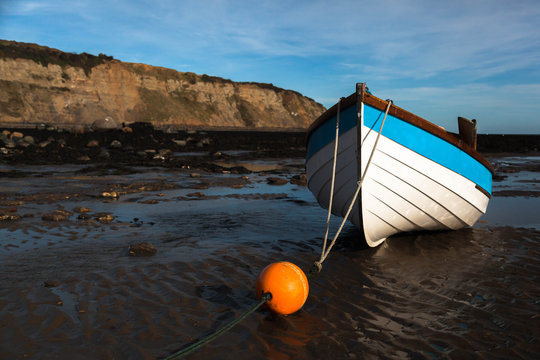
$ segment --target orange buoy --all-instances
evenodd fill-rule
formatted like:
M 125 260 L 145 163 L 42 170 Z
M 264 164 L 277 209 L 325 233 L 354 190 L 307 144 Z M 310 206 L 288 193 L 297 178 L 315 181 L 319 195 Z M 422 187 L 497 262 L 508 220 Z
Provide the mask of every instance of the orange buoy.
M 297 266 L 289 262 L 278 262 L 269 265 L 260 273 L 257 280 L 256 291 L 257 298 L 261 299 L 262 294 L 267 292 L 271 293 L 272 297 L 266 304 L 269 309 L 279 314 L 286 315 L 291 314 L 299 310 L 304 304 L 307 299 L 309 291 L 309 284 L 306 276 L 302 270 Z

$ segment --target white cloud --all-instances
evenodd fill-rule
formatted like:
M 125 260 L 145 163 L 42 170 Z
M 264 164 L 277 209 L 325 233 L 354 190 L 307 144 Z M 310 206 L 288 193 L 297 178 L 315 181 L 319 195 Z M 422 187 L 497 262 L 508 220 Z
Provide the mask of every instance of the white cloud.
M 118 0 L 114 1 L 58 0 L 4 0 L 1 5 L 0 22 L 3 26 L 3 35 L 15 40 L 36 42 L 70 51 L 90 51 L 104 52 L 122 60 L 144 62 L 160 66 L 181 67 L 195 71 L 237 79 L 271 82 L 301 91 L 323 103 L 351 92 L 355 82 L 366 81 L 374 87 L 395 91 L 397 99 L 418 99 L 433 98 L 433 109 L 460 105 L 472 98 L 476 99 L 475 104 L 484 104 L 498 107 L 504 97 L 499 89 L 513 90 L 511 96 L 532 96 L 524 88 L 538 96 L 536 85 L 521 85 L 517 88 L 508 88 L 523 82 L 540 83 L 540 3 L 536 0 L 459 0 L 435 3 L 431 0 L 391 0 L 379 1 L 357 0 L 300 0 L 296 1 L 248 0 Z
M 504 64 L 531 63 L 518 57 L 524 50 L 540 46 L 538 34 L 538 18 L 540 7 L 531 2 L 516 1 L 509 3 L 501 1 L 452 1 L 435 5 L 430 1 L 337 1 L 330 4 L 326 1 L 227 1 L 223 0 L 149 1 L 120 0 L 111 2 L 66 0 L 36 1 L 11 1 L 8 12 L 40 15 L 56 13 L 73 15 L 97 22 L 103 19 L 116 22 L 133 31 L 144 32 L 154 39 L 176 40 L 197 49 L 212 49 L 216 52 L 225 54 L 246 53 L 263 56 L 297 56 L 304 57 L 327 56 L 346 57 L 348 61 L 398 65 L 407 71 L 416 69 L 419 75 L 492 64 L 494 57 L 504 56 Z M 491 66 L 496 71 L 504 71 L 505 66 Z M 145 37 L 132 37 L 133 43 Z

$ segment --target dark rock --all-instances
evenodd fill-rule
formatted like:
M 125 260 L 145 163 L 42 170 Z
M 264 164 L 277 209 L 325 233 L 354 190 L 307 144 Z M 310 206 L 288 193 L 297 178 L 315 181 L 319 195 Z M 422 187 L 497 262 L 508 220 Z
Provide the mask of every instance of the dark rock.
M 104 198 L 108 198 L 117 199 L 119 198 L 119 194 L 117 192 L 113 191 L 111 192 L 105 192 L 101 193 L 101 197 Z
M 21 216 L 17 214 L 10 214 L 0 213 L 0 221 L 13 221 L 20 220 L 21 218 Z
M 204 183 L 198 183 L 200 184 L 195 184 L 190 188 L 197 189 L 208 189 L 209 187 L 209 185 Z
M 98 217 L 109 215 L 112 213 L 109 212 L 97 212 L 99 213 L 94 213 L 93 216 L 97 218 Z
M 5 138 L 7 139 L 2 139 L 3 142 L 6 148 L 14 148 L 15 146 L 15 142 L 13 140 L 9 139 Z
M 69 217 L 73 215 L 73 213 L 67 210 L 62 209 L 58 209 L 53 212 L 55 214 L 63 215 L 67 217 Z
M 76 160 L 83 162 L 87 162 L 91 160 L 91 158 L 87 155 L 82 155 L 78 157 L 77 158 Z
M 210 145 L 211 143 L 211 142 L 210 138 L 206 137 L 202 139 L 201 138 L 200 142 L 203 146 Z
M 89 220 L 93 217 L 92 216 L 86 213 L 80 213 L 82 214 L 78 215 L 77 219 L 80 220 Z
M 65 215 L 60 213 L 53 212 L 53 213 L 46 214 L 42 215 L 42 220 L 49 221 L 57 222 L 67 220 L 68 218 L 69 217 Z
M 507 173 L 516 173 L 521 171 L 522 170 L 518 167 L 506 166 L 508 167 L 503 167 L 497 170 L 500 172 Z
M 16 131 L 15 131 L 10 134 L 10 139 L 16 141 L 17 141 L 23 138 L 24 137 L 23 133 Z
M 273 185 L 283 185 L 288 183 L 287 179 L 279 177 L 269 177 L 266 179 L 268 184 Z
M 35 140 L 34 137 L 27 135 L 22 138 L 22 142 L 23 141 L 29 144 L 33 145 L 35 144 Z
M 153 245 L 149 243 L 145 242 L 141 243 L 130 245 L 129 250 L 129 255 L 132 256 L 139 257 L 146 256 L 150 256 L 154 255 L 157 251 L 157 250 Z
M 21 200 L 9 200 L 5 201 L 1 201 L 3 202 L 1 204 L 5 206 L 17 206 L 24 205 L 25 203 L 25 201 Z
M 103 223 L 109 223 L 114 220 L 114 216 L 113 216 L 109 213 L 96 213 L 98 214 L 94 214 L 94 218 L 100 222 Z
M 291 184 L 295 184 L 301 186 L 306 186 L 307 184 L 307 178 L 306 174 L 299 174 L 301 175 L 297 175 L 293 176 L 290 182 Z
M 166 156 L 171 156 L 172 154 L 172 150 L 168 149 L 159 149 L 159 155 Z
M 150 133 L 154 132 L 154 127 L 152 123 L 146 122 L 136 122 L 129 124 L 129 126 L 134 132 L 139 133 Z
M 60 285 L 60 282 L 51 280 L 46 280 L 45 282 L 44 280 L 43 286 L 46 287 L 56 287 Z
M 99 158 L 104 159 L 108 159 L 110 158 L 110 154 L 107 150 L 103 149 L 102 149 L 98 155 Z
M 184 147 L 187 145 L 187 141 L 185 140 L 180 140 L 172 139 L 172 142 L 176 144 L 177 146 Z
M 113 148 L 117 149 L 122 148 L 122 143 L 118 140 L 114 140 L 110 143 L 110 147 Z
M 78 206 L 73 209 L 74 212 L 79 213 L 86 213 L 91 212 L 93 211 L 89 208 L 85 207 L 80 207 Z

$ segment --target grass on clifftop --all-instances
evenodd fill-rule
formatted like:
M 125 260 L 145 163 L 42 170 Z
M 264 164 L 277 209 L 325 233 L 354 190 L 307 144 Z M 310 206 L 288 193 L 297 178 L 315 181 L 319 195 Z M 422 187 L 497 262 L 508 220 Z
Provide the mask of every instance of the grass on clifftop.
M 88 77 L 93 67 L 97 66 L 103 63 L 107 60 L 112 60 L 113 57 L 102 54 L 98 56 L 85 53 L 77 54 L 63 52 L 59 50 L 35 44 L 23 43 L 12 41 L 0 40 L 0 57 L 16 59 L 21 58 L 31 60 L 46 67 L 49 64 L 55 64 L 64 67 L 69 66 L 82 68 Z

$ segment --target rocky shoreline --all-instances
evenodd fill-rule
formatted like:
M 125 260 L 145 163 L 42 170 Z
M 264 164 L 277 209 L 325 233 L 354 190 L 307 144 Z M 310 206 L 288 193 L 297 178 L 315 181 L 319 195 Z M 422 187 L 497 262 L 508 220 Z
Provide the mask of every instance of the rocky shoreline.
M 243 157 L 254 158 L 263 157 L 304 157 L 306 133 L 301 131 L 253 131 L 183 130 L 171 131 L 155 129 L 151 124 L 138 122 L 126 125 L 117 129 L 91 130 L 75 129 L 65 130 L 43 125 L 35 128 L 9 128 L 0 132 L 0 162 L 10 164 L 42 165 L 47 164 L 95 164 L 99 163 L 122 164 L 135 166 L 192 167 L 208 167 L 208 163 L 228 157 L 221 152 L 228 150 L 249 150 L 253 152 L 243 154 Z M 481 153 L 497 155 L 503 153 L 534 154 L 539 152 L 540 142 L 540 135 L 478 135 L 478 149 Z M 182 154 L 197 152 L 199 156 L 182 157 Z
M 250 150 L 251 152 L 243 154 L 244 158 L 257 158 L 262 156 L 287 157 L 303 157 L 305 152 L 305 132 L 240 131 L 200 131 L 192 130 L 168 131 L 158 130 L 148 123 L 133 123 L 117 129 L 91 131 L 77 130 L 59 130 L 47 126 L 31 129 L 5 128 L 0 134 L 0 162 L 10 164 L 42 165 L 47 164 L 101 164 L 105 163 L 138 166 L 159 166 L 175 168 L 189 167 L 214 168 L 210 163 L 228 158 L 222 151 L 229 150 Z M 192 153 L 198 153 L 194 157 Z
M 77 179 L 75 188 L 64 187 L 54 190 L 43 181 L 38 180 L 31 191 L 7 191 L 0 193 L 0 224 L 12 224 L 24 218 L 40 218 L 47 223 L 54 223 L 75 220 L 103 225 L 116 221 L 117 216 L 106 206 L 100 211 L 83 206 L 84 202 L 107 204 L 127 195 L 183 189 L 192 189 L 189 193 L 177 198 L 183 201 L 216 199 L 216 195 L 206 195 L 201 190 L 220 187 L 240 189 L 253 183 L 248 174 L 263 176 L 261 180 L 271 185 L 283 185 L 289 183 L 301 186 L 305 185 L 304 169 L 301 163 L 285 168 L 272 166 L 279 170 L 252 168 L 249 164 L 265 159 L 303 159 L 305 152 L 304 133 L 283 132 L 211 131 L 167 131 L 157 130 L 147 123 L 133 123 L 118 129 L 104 129 L 92 131 L 76 131 L 60 130 L 47 126 L 30 129 L 4 129 L 0 133 L 0 178 L 8 182 L 24 179 L 42 179 L 62 173 L 62 181 L 69 178 Z M 164 172 L 186 179 L 183 184 L 153 178 L 154 174 Z M 49 204 L 54 207 L 46 210 L 29 212 L 22 209 L 29 204 Z M 111 181 L 116 176 L 135 175 L 138 180 Z M 164 199 L 140 200 L 145 204 L 156 204 Z M 73 201 L 76 206 L 68 210 L 61 203 Z M 132 223 L 137 225 L 139 220 L 133 219 Z M 82 191 L 79 187 L 90 189 Z

